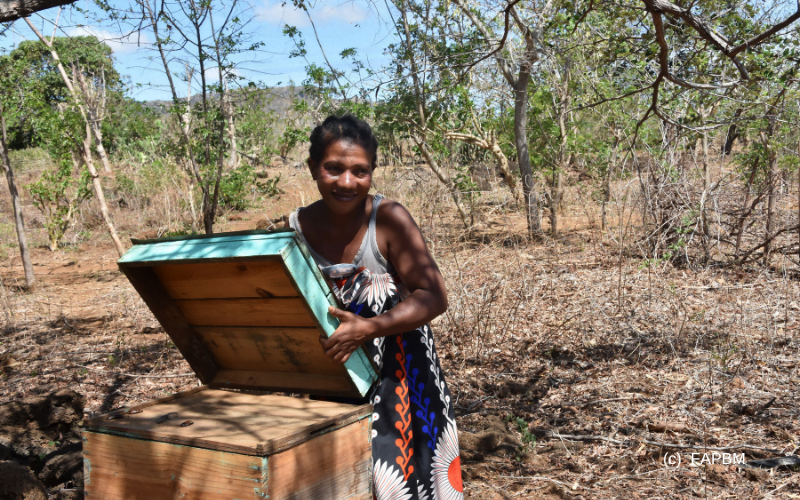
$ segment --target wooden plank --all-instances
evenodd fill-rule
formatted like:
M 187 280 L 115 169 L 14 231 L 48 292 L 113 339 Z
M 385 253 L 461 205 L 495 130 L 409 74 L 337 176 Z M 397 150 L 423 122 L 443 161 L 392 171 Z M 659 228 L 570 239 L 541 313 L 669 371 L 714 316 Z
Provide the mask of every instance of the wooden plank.
M 284 260 L 287 270 L 312 314 L 315 321 L 321 330 L 329 337 L 333 334 L 338 326 L 339 321 L 329 314 L 327 309 L 329 305 L 338 307 L 332 295 L 325 295 L 322 290 L 330 291 L 315 262 L 311 261 L 303 245 L 297 241 L 292 245 L 288 246 L 284 252 Z M 365 396 L 372 385 L 377 379 L 377 373 L 362 346 L 355 350 L 344 365 L 354 386 L 361 396 Z
M 335 500 L 349 498 L 372 498 L 371 481 L 372 454 L 370 442 L 371 425 L 367 418 L 346 427 L 330 432 L 292 448 L 271 456 L 268 461 L 269 479 L 266 492 L 271 500 L 289 500 L 306 499 Z
M 331 402 L 264 394 L 249 394 L 211 389 L 198 394 L 177 399 L 142 409 L 141 413 L 127 414 L 124 418 L 109 420 L 104 416 L 91 420 L 86 428 L 92 431 L 147 439 L 162 442 L 193 446 L 221 451 L 263 456 L 304 442 L 323 430 L 342 426 L 361 418 L 367 418 L 373 412 L 370 405 L 356 406 Z M 173 414 L 169 420 L 158 423 L 160 416 Z M 180 426 L 187 420 L 194 422 L 189 426 Z
M 255 262 L 222 262 L 158 265 L 155 269 L 156 273 L 170 296 L 176 299 L 244 298 L 242 297 L 262 298 L 266 296 L 281 297 L 295 297 L 299 295 L 288 278 L 280 261 L 259 261 Z
M 190 326 L 182 313 L 161 284 L 153 268 L 122 268 L 121 269 L 180 351 L 202 383 L 206 384 L 212 379 L 217 371 L 217 367 L 212 357 Z
M 84 430 L 83 437 L 84 471 L 84 493 L 86 498 L 102 500 L 110 499 L 143 500 L 167 499 L 200 500 L 265 499 L 265 472 L 267 459 L 258 457 L 98 433 Z
M 204 239 L 173 241 L 139 245 L 135 245 L 117 262 L 122 266 L 151 265 L 155 263 L 163 263 L 181 261 L 192 261 L 212 259 L 221 259 L 259 257 L 268 261 L 270 257 L 277 260 L 285 246 L 294 241 L 293 233 L 280 233 L 276 234 L 263 234 L 232 236 L 222 236 Z
M 250 326 L 273 327 L 312 327 L 316 326 L 300 298 L 290 298 L 256 299 L 244 298 L 242 299 L 217 299 L 179 300 L 173 301 L 189 324 L 195 326 Z
M 189 390 L 176 393 L 164 397 L 127 407 L 120 408 L 86 421 L 84 428 L 87 429 L 91 429 L 96 425 L 102 425 L 103 421 L 107 420 L 108 415 L 113 414 L 128 414 L 132 411 L 137 412 L 151 406 L 172 401 L 184 397 L 190 396 L 199 392 L 210 389 L 208 386 L 200 386 Z
M 213 357 L 220 369 L 239 369 L 243 370 L 297 373 L 314 373 L 341 376 L 346 376 L 345 369 L 342 365 L 332 362 L 325 354 L 318 341 L 320 332 L 315 328 L 276 328 L 254 327 L 193 327 L 201 340 Z
M 301 394 L 340 395 L 354 397 L 360 397 L 359 393 L 353 388 L 352 383 L 345 373 L 339 376 L 316 374 L 269 372 L 263 371 L 228 370 L 219 370 L 213 380 L 209 385 L 216 388 L 245 388 L 260 387 L 266 390 L 292 392 Z
M 271 455 L 294 447 L 340 428 L 347 426 L 361 420 L 370 422 L 374 409 L 372 405 L 368 404 L 359 406 L 352 406 L 352 412 L 335 417 L 335 420 L 330 420 L 310 425 L 301 432 L 292 434 L 280 439 L 276 439 L 260 444 L 258 448 L 263 455 Z

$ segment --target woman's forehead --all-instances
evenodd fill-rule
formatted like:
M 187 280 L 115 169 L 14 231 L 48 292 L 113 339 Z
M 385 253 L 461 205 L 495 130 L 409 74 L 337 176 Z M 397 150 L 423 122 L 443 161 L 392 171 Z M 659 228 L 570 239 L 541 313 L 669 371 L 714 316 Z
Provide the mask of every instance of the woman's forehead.
M 352 140 L 347 138 L 339 139 L 332 142 L 327 146 L 323 160 L 326 161 L 328 157 L 363 157 L 366 162 L 370 162 L 371 155 L 363 146 Z

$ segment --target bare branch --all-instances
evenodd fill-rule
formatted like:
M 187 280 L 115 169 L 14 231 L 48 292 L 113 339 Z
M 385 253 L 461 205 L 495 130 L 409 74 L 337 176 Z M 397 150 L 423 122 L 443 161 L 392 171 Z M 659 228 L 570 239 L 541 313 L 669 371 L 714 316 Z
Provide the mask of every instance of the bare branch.
M 464 72 L 465 73 L 478 64 L 499 52 L 505 45 L 511 25 L 509 17 L 514 6 L 519 0 L 514 0 L 508 5 L 504 11 L 504 20 L 505 26 L 503 36 L 500 41 L 498 47 L 472 63 Z M 480 32 L 489 44 L 491 36 L 484 23 L 470 10 L 463 4 L 461 0 L 452 0 L 469 18 Z M 516 86 L 516 80 L 512 73 L 510 68 L 504 59 L 497 58 L 497 62 L 500 69 L 510 86 Z
M 732 61 L 739 71 L 743 80 L 749 80 L 749 75 L 746 69 L 736 56 L 747 48 L 753 47 L 765 41 L 776 33 L 789 26 L 800 18 L 800 3 L 798 3 L 796 11 L 784 20 L 758 35 L 753 37 L 737 46 L 732 46 L 728 39 L 716 32 L 706 20 L 691 13 L 689 9 L 685 9 L 666 0 L 642 0 L 655 20 L 656 15 L 667 14 L 680 18 L 694 29 L 698 35 L 715 46 Z M 663 25 L 660 33 L 663 37 Z

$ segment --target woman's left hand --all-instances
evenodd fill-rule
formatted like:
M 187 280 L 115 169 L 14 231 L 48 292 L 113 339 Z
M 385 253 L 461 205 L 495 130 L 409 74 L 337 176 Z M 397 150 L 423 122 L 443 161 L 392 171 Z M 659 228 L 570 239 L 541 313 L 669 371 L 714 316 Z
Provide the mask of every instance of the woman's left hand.
M 333 307 L 329 307 L 329 313 L 333 316 L 339 319 L 340 323 L 338 327 L 331 337 L 327 338 L 320 337 L 319 340 L 326 355 L 333 361 L 339 363 L 344 363 L 348 360 L 350 356 L 364 341 L 368 340 L 373 331 L 373 326 L 368 319 L 363 318 L 350 312 L 339 309 Z

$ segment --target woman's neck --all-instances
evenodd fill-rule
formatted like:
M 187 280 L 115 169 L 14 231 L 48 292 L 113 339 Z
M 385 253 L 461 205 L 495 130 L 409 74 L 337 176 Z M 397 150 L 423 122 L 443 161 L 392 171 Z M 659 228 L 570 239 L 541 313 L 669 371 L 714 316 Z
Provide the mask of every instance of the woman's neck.
M 320 222 L 329 227 L 343 230 L 354 227 L 359 227 L 363 225 L 364 219 L 367 215 L 367 205 L 370 197 L 366 197 L 362 204 L 357 205 L 355 209 L 349 212 L 343 213 L 336 213 L 331 210 L 322 201 L 320 215 L 322 216 Z

